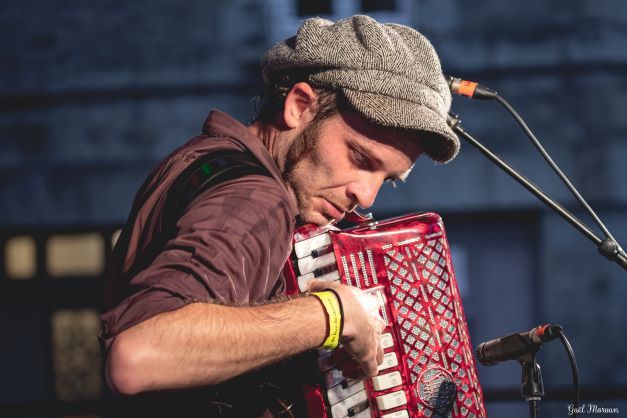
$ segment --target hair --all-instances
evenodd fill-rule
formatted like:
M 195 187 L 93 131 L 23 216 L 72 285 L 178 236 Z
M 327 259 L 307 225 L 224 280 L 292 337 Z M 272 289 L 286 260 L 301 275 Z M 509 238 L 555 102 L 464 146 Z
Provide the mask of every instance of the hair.
M 314 150 L 316 137 L 322 121 L 340 112 L 355 112 L 341 91 L 337 88 L 323 87 L 308 79 L 311 72 L 306 73 L 290 70 L 279 74 L 264 86 L 260 94 L 253 99 L 255 106 L 255 112 L 252 121 L 260 123 L 263 133 L 267 134 L 271 124 L 276 121 L 279 115 L 283 110 L 286 97 L 294 85 L 299 82 L 306 82 L 310 85 L 317 96 L 317 100 L 314 118 L 307 128 L 305 137 L 296 143 L 290 156 L 297 158 L 293 161 L 298 161 L 304 153 Z M 444 158 L 451 151 L 443 147 L 440 133 L 402 128 L 395 128 L 408 136 L 414 136 L 419 135 L 420 144 L 427 155 L 438 161 Z
M 253 122 L 259 122 L 264 129 L 277 120 L 278 115 L 283 111 L 285 100 L 289 92 L 294 85 L 299 82 L 306 82 L 310 85 L 317 96 L 317 100 L 314 119 L 312 123 L 317 124 L 326 119 L 342 111 L 350 111 L 351 109 L 343 95 L 339 90 L 333 88 L 320 86 L 308 79 L 311 72 L 295 71 L 294 69 L 276 74 L 272 80 L 265 84 L 259 96 L 255 97 L 255 113 L 253 117 Z

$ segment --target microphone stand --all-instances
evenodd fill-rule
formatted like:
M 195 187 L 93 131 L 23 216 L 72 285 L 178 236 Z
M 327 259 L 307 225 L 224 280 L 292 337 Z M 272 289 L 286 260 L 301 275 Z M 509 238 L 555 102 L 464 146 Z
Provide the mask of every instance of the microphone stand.
M 539 418 L 539 402 L 544 394 L 544 389 L 540 366 L 536 360 L 536 353 L 535 351 L 526 355 L 518 360 L 522 368 L 521 396 L 528 402 L 530 415 L 531 418 Z
M 567 210 L 552 199 L 533 183 L 484 146 L 461 126 L 460 121 L 457 115 L 449 113 L 448 123 L 454 131 L 465 140 L 476 148 L 489 159 L 535 196 L 547 206 L 561 216 L 596 245 L 600 253 L 610 260 L 615 262 L 627 271 L 627 257 L 624 252 L 620 251 L 616 242 L 609 239 L 603 240 L 576 217 Z

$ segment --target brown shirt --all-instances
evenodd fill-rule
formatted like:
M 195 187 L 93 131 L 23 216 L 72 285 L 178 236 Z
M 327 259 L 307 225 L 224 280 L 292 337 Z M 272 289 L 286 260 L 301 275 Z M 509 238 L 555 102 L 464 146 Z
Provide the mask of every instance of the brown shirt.
M 148 177 L 136 196 L 130 216 L 114 252 L 111 271 L 107 278 L 105 310 L 101 317 L 103 321 L 103 337 L 107 348 L 116 334 L 160 313 L 177 309 L 191 302 L 210 301 L 240 305 L 254 304 L 280 295 L 285 291 L 281 271 L 291 249 L 291 242 L 297 211 L 289 197 L 278 168 L 263 144 L 240 123 L 222 112 L 213 110 L 204 124 L 203 135 L 194 138 L 167 157 Z M 177 176 L 197 158 L 211 152 L 226 150 L 247 150 L 267 169 L 271 176 L 250 175 L 220 183 L 204 191 L 193 200 L 175 224 L 175 233 L 170 236 L 162 230 L 164 205 L 170 187 Z

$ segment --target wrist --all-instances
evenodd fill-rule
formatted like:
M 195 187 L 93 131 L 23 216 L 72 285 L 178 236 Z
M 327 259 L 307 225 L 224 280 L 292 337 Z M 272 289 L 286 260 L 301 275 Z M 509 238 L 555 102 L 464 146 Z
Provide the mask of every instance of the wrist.
M 326 320 L 326 331 L 325 338 L 319 348 L 330 349 L 334 349 L 338 347 L 340 338 L 343 330 L 343 309 L 340 297 L 336 292 L 330 289 L 322 291 L 309 293 L 313 296 L 317 298 L 322 305 L 324 309 Z

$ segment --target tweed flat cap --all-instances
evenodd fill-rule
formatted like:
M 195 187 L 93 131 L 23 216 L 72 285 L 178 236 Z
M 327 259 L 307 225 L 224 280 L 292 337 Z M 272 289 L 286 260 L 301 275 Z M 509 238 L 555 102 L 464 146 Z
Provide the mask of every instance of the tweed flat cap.
M 266 83 L 275 82 L 291 71 L 305 72 L 307 80 L 320 87 L 329 87 L 339 89 L 356 112 L 375 124 L 421 132 L 422 144 L 425 151 L 434 161 L 447 162 L 454 158 L 459 151 L 460 141 L 446 122 L 451 100 L 451 94 L 442 72 L 438 56 L 429 41 L 414 29 L 398 24 L 381 24 L 368 16 L 358 15 L 335 22 L 319 18 L 307 19 L 299 29 L 296 35 L 278 43 L 265 54 L 262 60 L 262 75 Z

